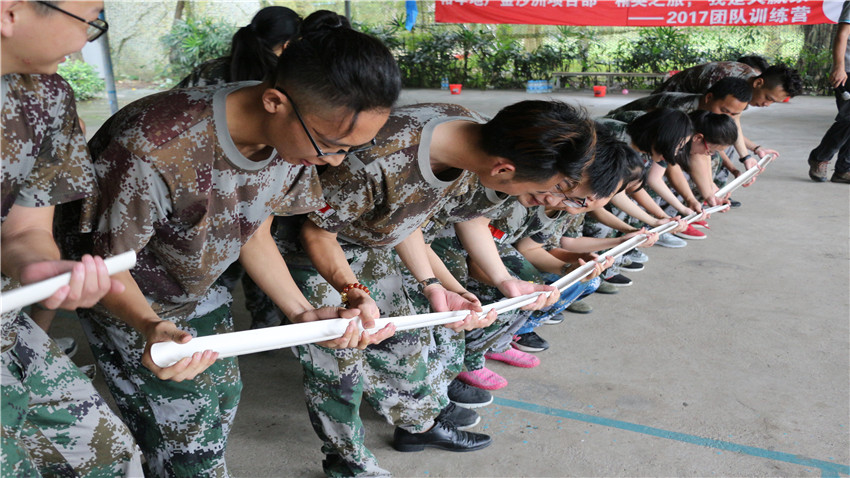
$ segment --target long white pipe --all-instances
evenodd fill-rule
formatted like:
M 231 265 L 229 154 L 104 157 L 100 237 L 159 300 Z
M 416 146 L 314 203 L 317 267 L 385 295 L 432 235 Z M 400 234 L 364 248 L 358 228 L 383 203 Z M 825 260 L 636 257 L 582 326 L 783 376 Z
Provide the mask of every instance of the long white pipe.
M 190 342 L 183 344 L 172 342 L 157 343 L 152 345 L 151 351 L 153 362 L 162 368 L 172 365 L 181 359 L 206 350 L 215 350 L 223 358 L 330 340 L 341 337 L 352 319 L 330 319 L 313 322 L 288 325 L 193 338 Z M 468 314 L 467 310 L 376 319 L 376 326 L 368 332 L 374 332 L 390 323 L 396 324 L 396 331 L 447 324 L 463 320 Z M 484 306 L 481 316 L 494 309 L 500 314 L 533 303 L 543 291 L 507 299 Z M 596 265 L 592 260 L 551 284 L 562 291 L 591 274 Z M 647 240 L 647 234 L 640 234 L 605 252 L 595 262 L 603 262 L 609 257 L 618 257 L 630 251 Z M 650 229 L 650 233 L 664 234 L 678 226 L 675 221 Z M 725 209 L 730 205 L 723 205 L 703 209 L 708 214 Z M 698 212 L 684 218 L 689 224 L 704 216 Z M 730 191 L 746 182 L 742 175 L 735 179 L 740 181 Z M 758 164 L 762 167 L 768 163 L 772 157 L 766 157 Z M 744 174 L 752 172 L 751 177 L 759 168 L 753 168 Z
M 4 313 L 22 308 L 41 301 L 50 297 L 61 287 L 70 283 L 71 273 L 69 272 L 48 279 L 5 292 L 0 295 L 0 311 Z M 134 251 L 129 251 L 103 260 L 110 275 L 128 270 L 136 264 L 136 255 Z

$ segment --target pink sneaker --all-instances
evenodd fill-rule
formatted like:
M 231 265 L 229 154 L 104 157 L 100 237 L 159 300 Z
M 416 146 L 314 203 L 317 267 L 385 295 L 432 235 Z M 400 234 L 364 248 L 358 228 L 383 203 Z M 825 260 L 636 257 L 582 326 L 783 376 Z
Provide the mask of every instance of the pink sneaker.
M 485 358 L 498 361 L 517 367 L 526 368 L 532 368 L 538 366 L 540 363 L 540 359 L 530 354 L 511 347 L 503 352 L 494 352 L 486 353 Z
M 494 372 L 486 368 L 473 371 L 463 371 L 458 374 L 457 379 L 469 385 L 486 390 L 495 390 L 503 388 L 508 384 L 507 380 Z

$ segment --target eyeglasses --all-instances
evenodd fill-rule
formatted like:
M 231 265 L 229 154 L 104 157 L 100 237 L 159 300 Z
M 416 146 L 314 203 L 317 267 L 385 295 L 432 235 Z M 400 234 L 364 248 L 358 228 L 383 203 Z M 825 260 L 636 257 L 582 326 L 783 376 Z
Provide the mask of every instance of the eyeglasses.
M 587 206 L 588 197 L 579 198 L 575 197 L 570 197 L 566 195 L 566 191 L 562 189 L 560 182 L 554 188 L 559 192 L 555 193 L 549 193 L 554 196 L 560 198 L 563 204 L 568 207 L 579 208 L 583 208 Z
M 83 18 L 76 15 L 54 5 L 45 1 L 38 1 L 38 3 L 52 9 L 59 11 L 88 25 L 86 32 L 88 42 L 93 42 L 108 31 L 108 23 L 104 20 L 99 18 L 91 21 L 88 21 Z
M 703 137 L 702 141 L 708 155 L 710 155 L 714 154 L 714 152 L 707 142 L 704 137 Z
M 314 148 L 319 158 L 327 156 L 341 155 L 345 156 L 356 153 L 366 151 L 377 145 L 375 137 L 368 143 L 345 150 L 341 149 L 336 152 L 323 152 L 313 137 L 306 125 L 297 107 L 291 97 L 284 89 L 278 86 L 275 86 L 276 89 L 288 98 L 294 112 L 295 112 L 296 116 Z

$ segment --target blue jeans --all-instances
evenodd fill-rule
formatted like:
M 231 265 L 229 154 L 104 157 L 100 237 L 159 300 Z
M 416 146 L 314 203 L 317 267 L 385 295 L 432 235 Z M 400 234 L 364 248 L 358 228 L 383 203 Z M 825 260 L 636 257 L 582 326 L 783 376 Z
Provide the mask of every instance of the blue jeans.
M 601 283 L 601 279 L 598 277 L 586 282 L 579 282 L 569 287 L 564 290 L 556 303 L 549 307 L 532 313 L 522 328 L 516 334 L 524 334 L 532 331 L 546 320 L 562 312 L 572 303 L 591 294 L 596 291 Z M 544 273 L 542 275 L 547 282 L 551 283 L 561 278 L 554 274 Z

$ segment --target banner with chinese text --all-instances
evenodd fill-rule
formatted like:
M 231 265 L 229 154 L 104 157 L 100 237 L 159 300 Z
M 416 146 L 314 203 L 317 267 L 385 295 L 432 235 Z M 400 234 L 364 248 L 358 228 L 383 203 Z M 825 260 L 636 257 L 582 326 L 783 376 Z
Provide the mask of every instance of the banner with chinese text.
M 436 21 L 445 23 L 517 24 L 619 26 L 732 26 L 836 23 L 843 1 L 829 0 L 809 1 L 797 0 L 575 0 L 436 0 Z

